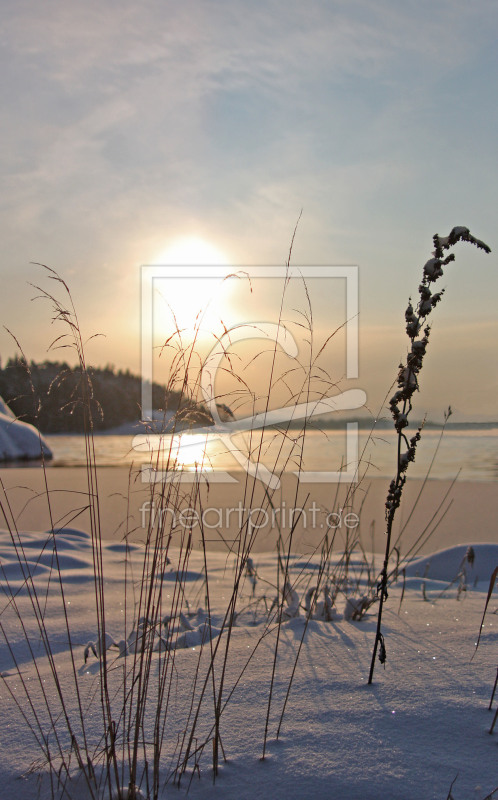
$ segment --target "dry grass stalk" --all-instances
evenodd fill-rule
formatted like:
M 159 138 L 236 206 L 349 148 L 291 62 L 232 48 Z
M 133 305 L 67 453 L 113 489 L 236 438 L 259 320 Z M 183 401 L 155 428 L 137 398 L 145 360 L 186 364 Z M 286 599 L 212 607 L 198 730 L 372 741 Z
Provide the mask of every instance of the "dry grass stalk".
M 388 575 L 389 561 L 392 550 L 392 532 L 394 519 L 400 504 L 409 464 L 415 460 L 416 449 L 421 436 L 421 426 L 409 440 L 406 433 L 412 408 L 412 398 L 419 387 L 418 379 L 429 342 L 430 327 L 427 323 L 427 319 L 441 299 L 444 291 L 432 293 L 431 287 L 443 274 L 443 267 L 455 260 L 453 252 L 444 258 L 444 253 L 460 241 L 470 242 L 487 253 L 491 250 L 485 243 L 472 236 L 466 227 L 454 227 L 447 237 L 441 237 L 437 234 L 433 237 L 434 249 L 433 257 L 424 264 L 422 280 L 418 288 L 419 298 L 415 310 L 410 299 L 405 314 L 406 332 L 410 342 L 410 350 L 406 363 L 400 365 L 398 376 L 398 388 L 389 403 L 397 435 L 397 461 L 395 478 L 391 482 L 386 502 L 386 545 L 384 562 L 378 585 L 378 593 L 379 603 L 376 632 L 369 673 L 368 684 L 372 683 L 377 653 L 382 664 L 386 662 L 386 650 L 381 629 L 384 604 L 388 597 Z M 452 413 L 449 408 L 448 416 Z

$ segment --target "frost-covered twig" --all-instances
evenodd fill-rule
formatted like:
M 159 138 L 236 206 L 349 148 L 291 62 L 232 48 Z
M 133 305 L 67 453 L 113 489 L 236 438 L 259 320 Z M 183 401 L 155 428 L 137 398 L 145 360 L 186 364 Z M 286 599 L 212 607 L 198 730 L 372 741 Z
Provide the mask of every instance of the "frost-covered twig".
M 376 656 L 379 648 L 379 660 L 384 664 L 387 657 L 381 628 L 383 605 L 388 596 L 387 590 L 388 580 L 388 563 L 391 551 L 391 541 L 392 527 L 396 511 L 400 504 L 409 464 L 415 460 L 416 447 L 421 437 L 422 425 L 411 438 L 407 437 L 405 430 L 409 423 L 409 416 L 412 410 L 412 399 L 415 392 L 419 388 L 418 379 L 427 349 L 430 332 L 430 325 L 426 324 L 429 315 L 442 298 L 444 288 L 439 292 L 432 292 L 432 286 L 443 274 L 443 268 L 456 259 L 452 252 L 444 258 L 444 252 L 461 240 L 469 242 L 488 253 L 492 251 L 486 244 L 472 236 L 468 228 L 461 226 L 453 228 L 447 237 L 434 236 L 434 254 L 424 265 L 422 280 L 418 288 L 419 298 L 415 309 L 410 298 L 405 314 L 406 331 L 411 343 L 410 350 L 405 364 L 399 364 L 398 387 L 389 404 L 398 436 L 396 477 L 391 481 L 386 502 L 386 544 L 385 557 L 377 588 L 379 603 L 377 626 L 368 682 L 372 682 Z M 449 408 L 448 415 L 452 414 Z

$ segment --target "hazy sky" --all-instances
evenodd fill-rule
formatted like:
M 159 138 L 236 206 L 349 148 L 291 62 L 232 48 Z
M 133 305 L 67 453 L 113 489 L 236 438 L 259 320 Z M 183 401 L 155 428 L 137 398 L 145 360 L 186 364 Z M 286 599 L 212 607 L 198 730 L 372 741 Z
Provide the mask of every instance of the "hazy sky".
M 371 1 L 221 0 L 81 2 L 4 0 L 2 7 L 1 271 L 1 317 L 22 343 L 28 357 L 45 358 L 47 345 L 61 330 L 50 327 L 50 307 L 30 301 L 35 293 L 27 283 L 47 282 L 33 261 L 49 264 L 69 282 L 85 333 L 106 334 L 88 345 L 89 362 L 140 369 L 140 264 L 154 262 L 182 237 L 199 237 L 233 265 L 284 264 L 295 224 L 302 209 L 292 260 L 295 264 L 358 264 L 360 272 L 360 381 L 373 406 L 387 389 L 406 350 L 402 319 L 409 294 L 415 296 L 423 264 L 430 253 L 433 233 L 447 234 L 453 225 L 466 225 L 494 249 L 490 256 L 464 245 L 442 280 L 448 291 L 435 313 L 431 347 L 423 376 L 419 410 L 441 411 L 450 403 L 456 411 L 454 419 L 497 418 L 497 343 L 498 75 L 498 8 L 492 0 Z M 2 330 L 0 348 L 3 362 L 16 348 Z

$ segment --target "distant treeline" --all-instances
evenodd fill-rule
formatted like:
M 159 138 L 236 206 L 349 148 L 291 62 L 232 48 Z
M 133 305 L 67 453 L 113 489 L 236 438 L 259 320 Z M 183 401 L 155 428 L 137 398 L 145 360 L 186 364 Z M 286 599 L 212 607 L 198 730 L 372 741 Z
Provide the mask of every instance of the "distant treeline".
M 113 366 L 88 369 L 89 380 L 87 384 L 89 392 L 85 390 L 85 379 L 79 367 L 70 367 L 67 363 L 47 361 L 41 363 L 29 362 L 17 356 L 8 361 L 5 367 L 0 367 L 0 394 L 17 417 L 36 426 L 44 433 L 84 433 L 85 417 L 83 397 L 87 397 L 91 410 L 95 430 L 104 430 L 138 420 L 141 416 L 141 378 L 128 371 L 116 371 Z M 164 386 L 152 384 L 152 400 L 154 409 L 165 409 L 176 412 L 181 408 L 187 412 L 201 411 L 200 407 L 183 400 L 180 392 L 173 391 L 167 392 Z

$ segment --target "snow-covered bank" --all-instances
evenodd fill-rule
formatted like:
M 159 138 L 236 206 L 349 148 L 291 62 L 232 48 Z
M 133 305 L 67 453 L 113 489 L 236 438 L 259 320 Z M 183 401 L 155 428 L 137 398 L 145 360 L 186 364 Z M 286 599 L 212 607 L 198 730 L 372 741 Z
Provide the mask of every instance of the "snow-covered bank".
M 40 459 L 43 455 L 45 459 L 52 459 L 52 451 L 43 437 L 35 427 L 17 419 L 5 402 L 0 397 L 0 461 L 10 461 Z

